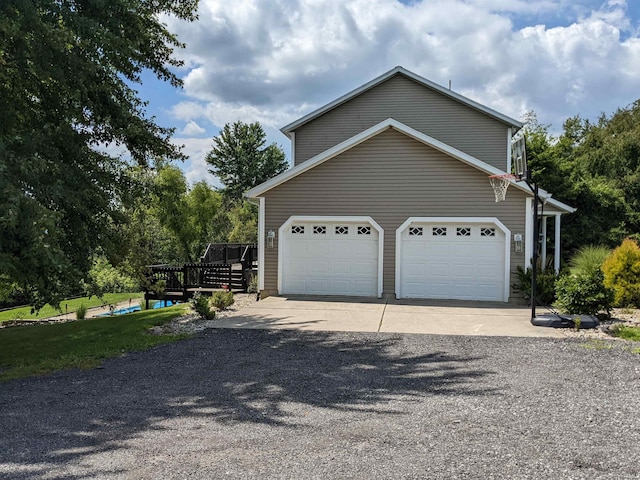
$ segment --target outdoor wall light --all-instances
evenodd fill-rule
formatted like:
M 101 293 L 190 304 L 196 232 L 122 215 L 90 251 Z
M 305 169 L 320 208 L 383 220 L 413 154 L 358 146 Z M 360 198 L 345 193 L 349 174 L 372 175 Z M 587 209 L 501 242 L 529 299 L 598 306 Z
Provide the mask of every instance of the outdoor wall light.
M 522 252 L 522 234 L 515 234 L 514 237 L 514 242 L 515 252 Z
M 275 236 L 276 236 L 275 231 L 271 230 L 270 229 L 267 233 L 267 248 L 273 248 Z

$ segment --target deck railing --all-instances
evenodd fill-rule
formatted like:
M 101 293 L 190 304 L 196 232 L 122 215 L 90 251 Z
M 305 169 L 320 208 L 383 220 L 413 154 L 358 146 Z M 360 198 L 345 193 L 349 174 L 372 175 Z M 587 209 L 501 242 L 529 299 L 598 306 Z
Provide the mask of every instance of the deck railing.
M 217 289 L 215 288 L 241 289 L 246 290 L 246 283 L 243 270 L 239 269 L 234 271 L 231 264 L 201 264 L 194 263 L 181 266 L 156 265 L 150 267 L 148 275 L 149 290 L 153 290 L 154 286 L 167 292 L 186 292 L 190 289 L 206 288 Z
M 200 263 L 188 263 L 181 266 L 159 265 L 153 265 L 148 268 L 147 281 L 148 286 L 145 291 L 145 299 L 164 298 L 168 296 L 177 297 L 183 300 L 187 300 L 197 291 L 203 292 L 224 289 L 247 292 L 248 286 L 248 275 L 254 269 L 257 258 L 257 246 L 253 244 L 209 244 L 202 258 Z
M 210 243 L 207 247 L 204 254 L 201 258 L 201 263 L 212 264 L 227 264 L 242 263 L 244 268 L 251 268 L 257 260 L 257 245 L 253 244 L 222 244 Z

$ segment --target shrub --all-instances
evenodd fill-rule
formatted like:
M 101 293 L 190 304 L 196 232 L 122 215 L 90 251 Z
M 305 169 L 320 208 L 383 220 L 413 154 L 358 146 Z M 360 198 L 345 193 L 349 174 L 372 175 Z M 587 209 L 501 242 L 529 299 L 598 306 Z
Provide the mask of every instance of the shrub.
M 76 318 L 77 320 L 81 320 L 85 319 L 87 308 L 84 304 L 81 304 L 78 308 L 76 312 Z
M 220 310 L 224 310 L 234 303 L 233 293 L 230 291 L 216 291 L 212 296 L 210 302 L 212 306 Z
M 611 253 L 610 249 L 604 246 L 587 245 L 579 249 L 571 259 L 569 263 L 571 269 L 571 273 L 577 275 L 591 275 L 601 269 L 604 262 Z
M 558 276 L 552 267 L 542 271 L 538 270 L 536 277 L 536 303 L 548 305 L 552 304 L 555 299 L 555 286 Z M 521 266 L 517 266 L 516 270 L 516 274 L 518 281 L 511 287 L 517 292 L 523 295 L 523 298 L 529 301 L 531 300 L 531 292 L 532 268 L 525 269 Z
M 199 314 L 203 319 L 207 320 L 211 320 L 215 318 L 215 311 L 210 308 L 209 301 L 210 300 L 207 296 L 203 296 L 200 292 L 196 292 L 190 300 L 190 304 L 197 314 Z
M 254 274 L 250 275 L 250 276 L 247 288 L 247 293 L 257 293 L 258 291 L 258 279 L 257 275 Z
M 604 263 L 602 267 L 604 274 L 604 285 L 610 288 L 614 291 L 614 305 L 622 307 L 631 306 L 640 307 L 640 247 L 634 240 L 626 239 L 621 245 L 614 250 Z
M 89 273 L 90 279 L 90 288 L 86 288 L 88 294 L 94 294 L 99 296 L 105 293 L 119 293 L 134 292 L 139 289 L 138 282 L 123 271 L 111 265 L 105 257 L 97 257 L 94 261 L 91 269 Z
M 562 276 L 556 281 L 556 301 L 555 305 L 562 311 L 569 314 L 577 314 L 596 315 L 602 311 L 609 315 L 613 299 L 613 291 L 604 286 L 604 276 L 601 270 L 597 270 L 591 275 L 586 275 L 582 274 L 578 275 L 571 274 Z

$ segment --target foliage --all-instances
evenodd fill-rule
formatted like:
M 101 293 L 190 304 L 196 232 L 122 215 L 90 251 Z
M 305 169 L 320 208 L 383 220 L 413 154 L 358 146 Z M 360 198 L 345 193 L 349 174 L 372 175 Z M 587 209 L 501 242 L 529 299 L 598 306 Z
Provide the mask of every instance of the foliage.
M 619 109 L 611 116 L 602 115 L 595 123 L 576 116 L 565 121 L 562 133 L 556 137 L 549 135 L 547 126 L 540 125 L 532 112 L 528 114 L 524 130 L 527 135 L 527 146 L 528 160 L 533 179 L 539 185 L 553 193 L 554 197 L 578 208 L 577 212 L 563 218 L 562 251 L 572 254 L 584 245 L 601 244 L 612 248 L 618 245 L 626 237 L 640 238 L 640 99 L 624 109 Z
M 634 327 L 623 325 L 613 325 L 609 331 L 613 336 L 627 340 L 636 341 L 640 341 L 640 327 Z
M 281 148 L 275 144 L 266 146 L 266 135 L 260 124 L 256 122 L 249 124 L 238 121 L 232 124 L 226 124 L 221 131 L 219 136 L 213 139 L 213 147 L 206 157 L 207 163 L 212 166 L 209 172 L 218 177 L 224 186 L 222 193 L 228 201 L 240 201 L 244 192 L 258 185 L 282 172 L 288 168 L 288 164 Z
M 258 210 L 257 206 L 247 201 L 236 204 L 230 211 L 229 216 L 231 223 L 231 230 L 228 236 L 228 242 L 233 243 L 257 243 L 258 221 Z
M 604 263 L 602 267 L 604 274 L 604 285 L 614 291 L 614 305 L 623 307 L 630 306 L 640 307 L 640 247 L 637 242 L 631 239 L 625 239 L 620 246 L 614 250 Z
M 116 268 L 111 265 L 105 257 L 97 257 L 94 261 L 91 269 L 89 272 L 89 279 L 90 283 L 86 285 L 86 290 L 88 294 L 100 296 L 106 293 L 116 293 L 135 292 L 140 290 L 140 286 L 137 281 L 121 269 Z
M 601 270 L 597 270 L 590 275 L 582 274 L 567 274 L 559 278 L 556 283 L 556 301 L 555 306 L 565 313 L 572 314 L 577 314 L 596 315 L 601 312 L 605 312 L 609 316 L 613 299 L 613 291 L 604 286 L 604 276 Z
M 219 310 L 224 310 L 230 306 L 234 303 L 234 297 L 232 291 L 217 291 L 212 294 L 210 301 L 211 306 Z
M 86 315 L 87 309 L 87 307 L 83 304 L 81 304 L 76 311 L 76 319 L 79 320 L 84 320 Z
M 601 245 L 585 245 L 578 250 L 571 259 L 569 263 L 571 269 L 571 273 L 578 275 L 581 274 L 589 276 L 592 275 L 602 268 L 603 263 L 611 253 L 610 249 Z
M 152 211 L 161 226 L 167 233 L 176 246 L 177 255 L 173 260 L 178 263 L 197 261 L 204 251 L 207 243 L 220 238 L 221 232 L 215 220 L 221 207 L 222 199 L 220 194 L 216 192 L 204 182 L 198 182 L 189 189 L 185 177 L 181 170 L 173 166 L 164 166 L 159 172 L 155 180 L 154 205 Z
M 58 315 L 65 313 L 74 313 L 82 303 L 88 308 L 92 308 L 108 304 L 116 304 L 128 300 L 136 300 L 142 297 L 142 293 L 138 292 L 136 293 L 126 293 L 106 294 L 101 298 L 95 296 L 89 297 L 83 297 L 64 300 L 57 306 L 46 305 L 41 309 L 37 311 L 30 307 L 21 307 L 0 312 L 0 322 L 15 319 L 40 319 Z
M 257 293 L 258 291 L 258 276 L 254 274 L 253 273 L 250 277 L 247 288 L 247 293 Z
M 11 281 L 7 275 L 0 274 L 0 308 L 9 308 L 13 306 L 24 305 L 29 303 L 29 298 L 20 287 L 17 283 Z
M 92 256 L 99 246 L 109 256 L 123 247 L 119 227 L 126 222 L 122 207 L 133 203 L 140 193 L 136 181 L 130 174 L 130 164 L 148 165 L 157 158 L 178 159 L 185 158 L 170 140 L 172 130 L 160 127 L 145 115 L 145 105 L 131 85 L 140 82 L 141 71 L 146 70 L 178 87 L 181 82 L 172 69 L 183 63 L 172 57 L 173 49 L 181 45 L 162 20 L 162 15 L 172 15 L 185 20 L 193 20 L 197 1 L 112 0 L 108 2 L 81 2 L 74 0 L 3 0 L 0 5 L 0 175 L 0 270 L 13 283 L 17 283 L 37 306 L 56 302 L 64 295 L 78 290 L 78 283 L 90 269 Z M 108 153 L 103 145 L 115 145 L 125 148 L 131 160 Z
M 196 292 L 190 300 L 189 302 L 194 311 L 204 319 L 207 320 L 211 320 L 215 318 L 215 311 L 211 309 L 210 302 L 210 297 L 203 295 L 199 292 Z
M 172 307 L 105 318 L 88 319 L 82 322 L 73 322 L 51 325 L 39 325 L 9 328 L 0 330 L 0 381 L 5 380 L 49 373 L 56 370 L 71 368 L 94 368 L 107 358 L 121 356 L 123 352 L 140 350 L 177 340 L 185 336 L 165 335 L 148 335 L 148 329 L 154 326 L 162 325 L 183 314 L 186 307 L 180 305 Z
M 555 286 L 558 276 L 552 267 L 547 267 L 542 272 L 539 265 L 536 277 L 536 304 L 551 305 L 555 300 Z M 511 287 L 517 292 L 522 294 L 523 298 L 529 301 L 531 300 L 532 269 L 527 267 L 526 271 L 522 266 L 518 265 L 516 269 L 517 282 Z

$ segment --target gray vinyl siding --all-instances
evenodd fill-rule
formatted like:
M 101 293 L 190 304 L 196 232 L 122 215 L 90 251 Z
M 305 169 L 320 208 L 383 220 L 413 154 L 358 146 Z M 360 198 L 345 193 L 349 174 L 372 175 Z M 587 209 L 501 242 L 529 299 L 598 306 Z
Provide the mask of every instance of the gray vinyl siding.
M 487 115 L 398 74 L 390 79 L 326 113 L 295 130 L 295 163 L 299 164 L 337 144 L 388 118 L 394 119 L 500 169 L 505 170 L 507 163 L 507 125 Z
M 395 231 L 409 217 L 497 217 L 513 234 L 525 232 L 525 194 L 515 189 L 508 191 L 506 202 L 496 203 L 487 175 L 407 136 L 395 130 L 390 129 L 338 156 L 333 158 L 265 193 L 266 202 L 265 231 L 278 229 L 291 215 L 314 215 L 371 216 L 384 230 L 383 294 L 392 296 L 395 291 Z M 265 249 L 265 290 L 272 294 L 277 292 L 277 237 L 274 248 Z M 511 285 L 515 281 L 513 270 L 524 262 L 524 253 L 514 253 L 511 241 Z

